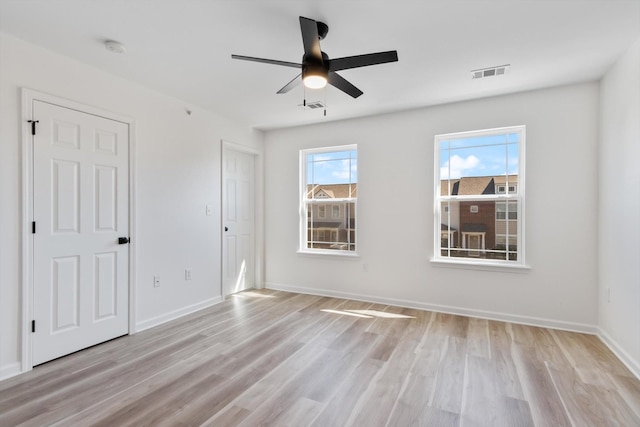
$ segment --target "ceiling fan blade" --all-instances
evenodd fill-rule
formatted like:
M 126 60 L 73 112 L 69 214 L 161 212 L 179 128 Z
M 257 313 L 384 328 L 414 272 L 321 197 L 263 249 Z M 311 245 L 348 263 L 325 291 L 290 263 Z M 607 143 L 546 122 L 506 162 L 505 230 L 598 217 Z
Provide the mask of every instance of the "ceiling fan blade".
M 286 66 L 296 68 L 301 68 L 301 64 L 283 61 L 253 57 L 232 54 L 231 57 L 235 59 L 250 61 L 270 64 L 277 65 Z
M 363 92 L 345 79 L 341 76 L 334 72 L 329 72 L 328 77 L 328 83 L 330 84 L 354 98 L 356 98 L 363 94 Z
M 298 74 L 298 75 L 283 87 L 277 92 L 277 94 L 281 94 L 286 93 L 300 84 L 302 80 L 301 78 L 301 74 Z
M 305 57 L 310 57 L 322 64 L 322 55 L 319 42 L 318 27 L 316 21 L 311 19 L 300 16 L 299 18 L 303 42 Z
M 338 58 L 330 60 L 329 71 L 337 71 L 386 63 L 398 61 L 397 51 L 385 51 L 387 52 L 382 52 L 346 57 Z

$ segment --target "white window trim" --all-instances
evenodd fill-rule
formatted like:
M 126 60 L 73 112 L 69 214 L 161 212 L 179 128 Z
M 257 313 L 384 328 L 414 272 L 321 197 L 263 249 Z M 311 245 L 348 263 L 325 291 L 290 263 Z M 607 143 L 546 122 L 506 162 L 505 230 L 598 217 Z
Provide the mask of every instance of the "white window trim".
M 531 268 L 526 264 L 525 248 L 525 240 L 525 178 L 526 127 L 522 125 L 506 127 L 436 135 L 434 139 L 434 235 L 434 245 L 433 254 L 430 260 L 433 264 L 448 265 L 455 267 L 470 267 L 476 269 L 497 269 L 506 268 L 527 269 Z M 478 137 L 499 133 L 505 134 L 512 133 L 520 133 L 520 139 L 518 152 L 519 172 L 517 188 L 518 192 L 514 194 L 497 193 L 493 195 L 453 196 L 442 199 L 440 195 L 441 186 L 440 169 L 440 140 Z M 442 256 L 440 250 L 440 239 L 436 237 L 441 235 L 440 212 L 441 204 L 447 200 L 464 201 L 476 201 L 488 200 L 495 201 L 502 198 L 506 202 L 513 200 L 518 201 L 519 205 L 517 227 L 517 248 L 518 261 L 457 258 Z
M 300 197 L 299 214 L 300 219 L 299 228 L 299 244 L 297 253 L 305 255 L 311 255 L 334 256 L 340 258 L 355 258 L 359 257 L 357 250 L 358 241 L 357 198 L 314 199 L 314 203 L 323 202 L 329 204 L 354 203 L 354 215 L 356 226 L 354 232 L 355 246 L 355 250 L 351 251 L 347 250 L 329 249 L 307 248 L 307 220 L 305 205 L 306 202 L 304 196 L 307 190 L 306 183 L 307 170 L 306 159 L 306 155 L 340 151 L 358 151 L 357 144 L 348 144 L 350 145 L 334 146 L 317 148 L 305 149 L 300 150 L 299 159 L 299 193 Z

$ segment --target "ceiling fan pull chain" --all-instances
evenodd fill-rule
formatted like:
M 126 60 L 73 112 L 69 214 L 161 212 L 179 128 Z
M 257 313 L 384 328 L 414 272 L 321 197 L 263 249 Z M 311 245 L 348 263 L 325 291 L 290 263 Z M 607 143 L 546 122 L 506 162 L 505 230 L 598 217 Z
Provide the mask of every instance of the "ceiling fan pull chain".
M 326 86 L 323 90 L 324 100 L 324 117 L 326 117 L 327 113 L 327 107 L 326 109 L 327 104 L 326 99 Z

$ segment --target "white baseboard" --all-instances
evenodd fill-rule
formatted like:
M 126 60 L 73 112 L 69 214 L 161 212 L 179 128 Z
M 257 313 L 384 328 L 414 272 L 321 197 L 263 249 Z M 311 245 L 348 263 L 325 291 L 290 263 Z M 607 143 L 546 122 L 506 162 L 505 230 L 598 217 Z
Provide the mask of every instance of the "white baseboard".
M 379 297 L 335 291 L 329 291 L 322 289 L 307 288 L 275 283 L 265 283 L 266 288 L 275 290 L 332 297 L 404 307 L 465 316 L 520 324 L 569 331 L 592 334 L 597 334 L 597 326 L 593 325 L 518 315 L 514 314 L 471 309 L 412 301 L 398 299 Z
M 215 297 L 174 311 L 149 319 L 138 322 L 135 327 L 135 333 L 154 327 L 167 322 L 195 312 L 212 306 L 223 301 L 222 297 Z
M 0 381 L 7 379 L 20 374 L 22 373 L 21 366 L 20 362 L 14 362 L 0 368 Z
M 611 350 L 634 375 L 640 380 L 640 361 L 636 360 L 621 346 L 608 334 L 602 329 L 598 327 L 598 336 L 603 343 Z

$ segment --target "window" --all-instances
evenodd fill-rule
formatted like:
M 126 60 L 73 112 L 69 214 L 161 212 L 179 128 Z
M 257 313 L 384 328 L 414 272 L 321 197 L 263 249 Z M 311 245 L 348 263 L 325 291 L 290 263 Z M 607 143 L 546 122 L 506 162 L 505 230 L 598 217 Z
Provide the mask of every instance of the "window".
M 340 206 L 338 205 L 332 205 L 332 219 L 339 219 L 340 217 Z
M 502 194 L 503 194 L 506 192 L 506 188 L 507 188 L 505 185 L 497 185 L 497 193 Z M 509 193 L 514 193 L 516 189 L 517 188 L 513 185 L 509 185 L 511 186 L 508 186 L 508 189 Z
M 435 261 L 442 261 L 498 265 L 524 265 L 524 209 L 524 164 L 525 126 L 495 129 L 435 136 L 435 207 Z
M 513 202 L 506 203 L 504 202 L 496 202 L 496 220 L 506 220 L 507 216 L 511 220 L 517 220 L 517 203 Z
M 356 250 L 356 216 L 357 194 L 357 145 L 340 146 L 317 149 L 301 150 L 300 155 L 301 191 L 300 252 L 344 254 L 353 254 Z

